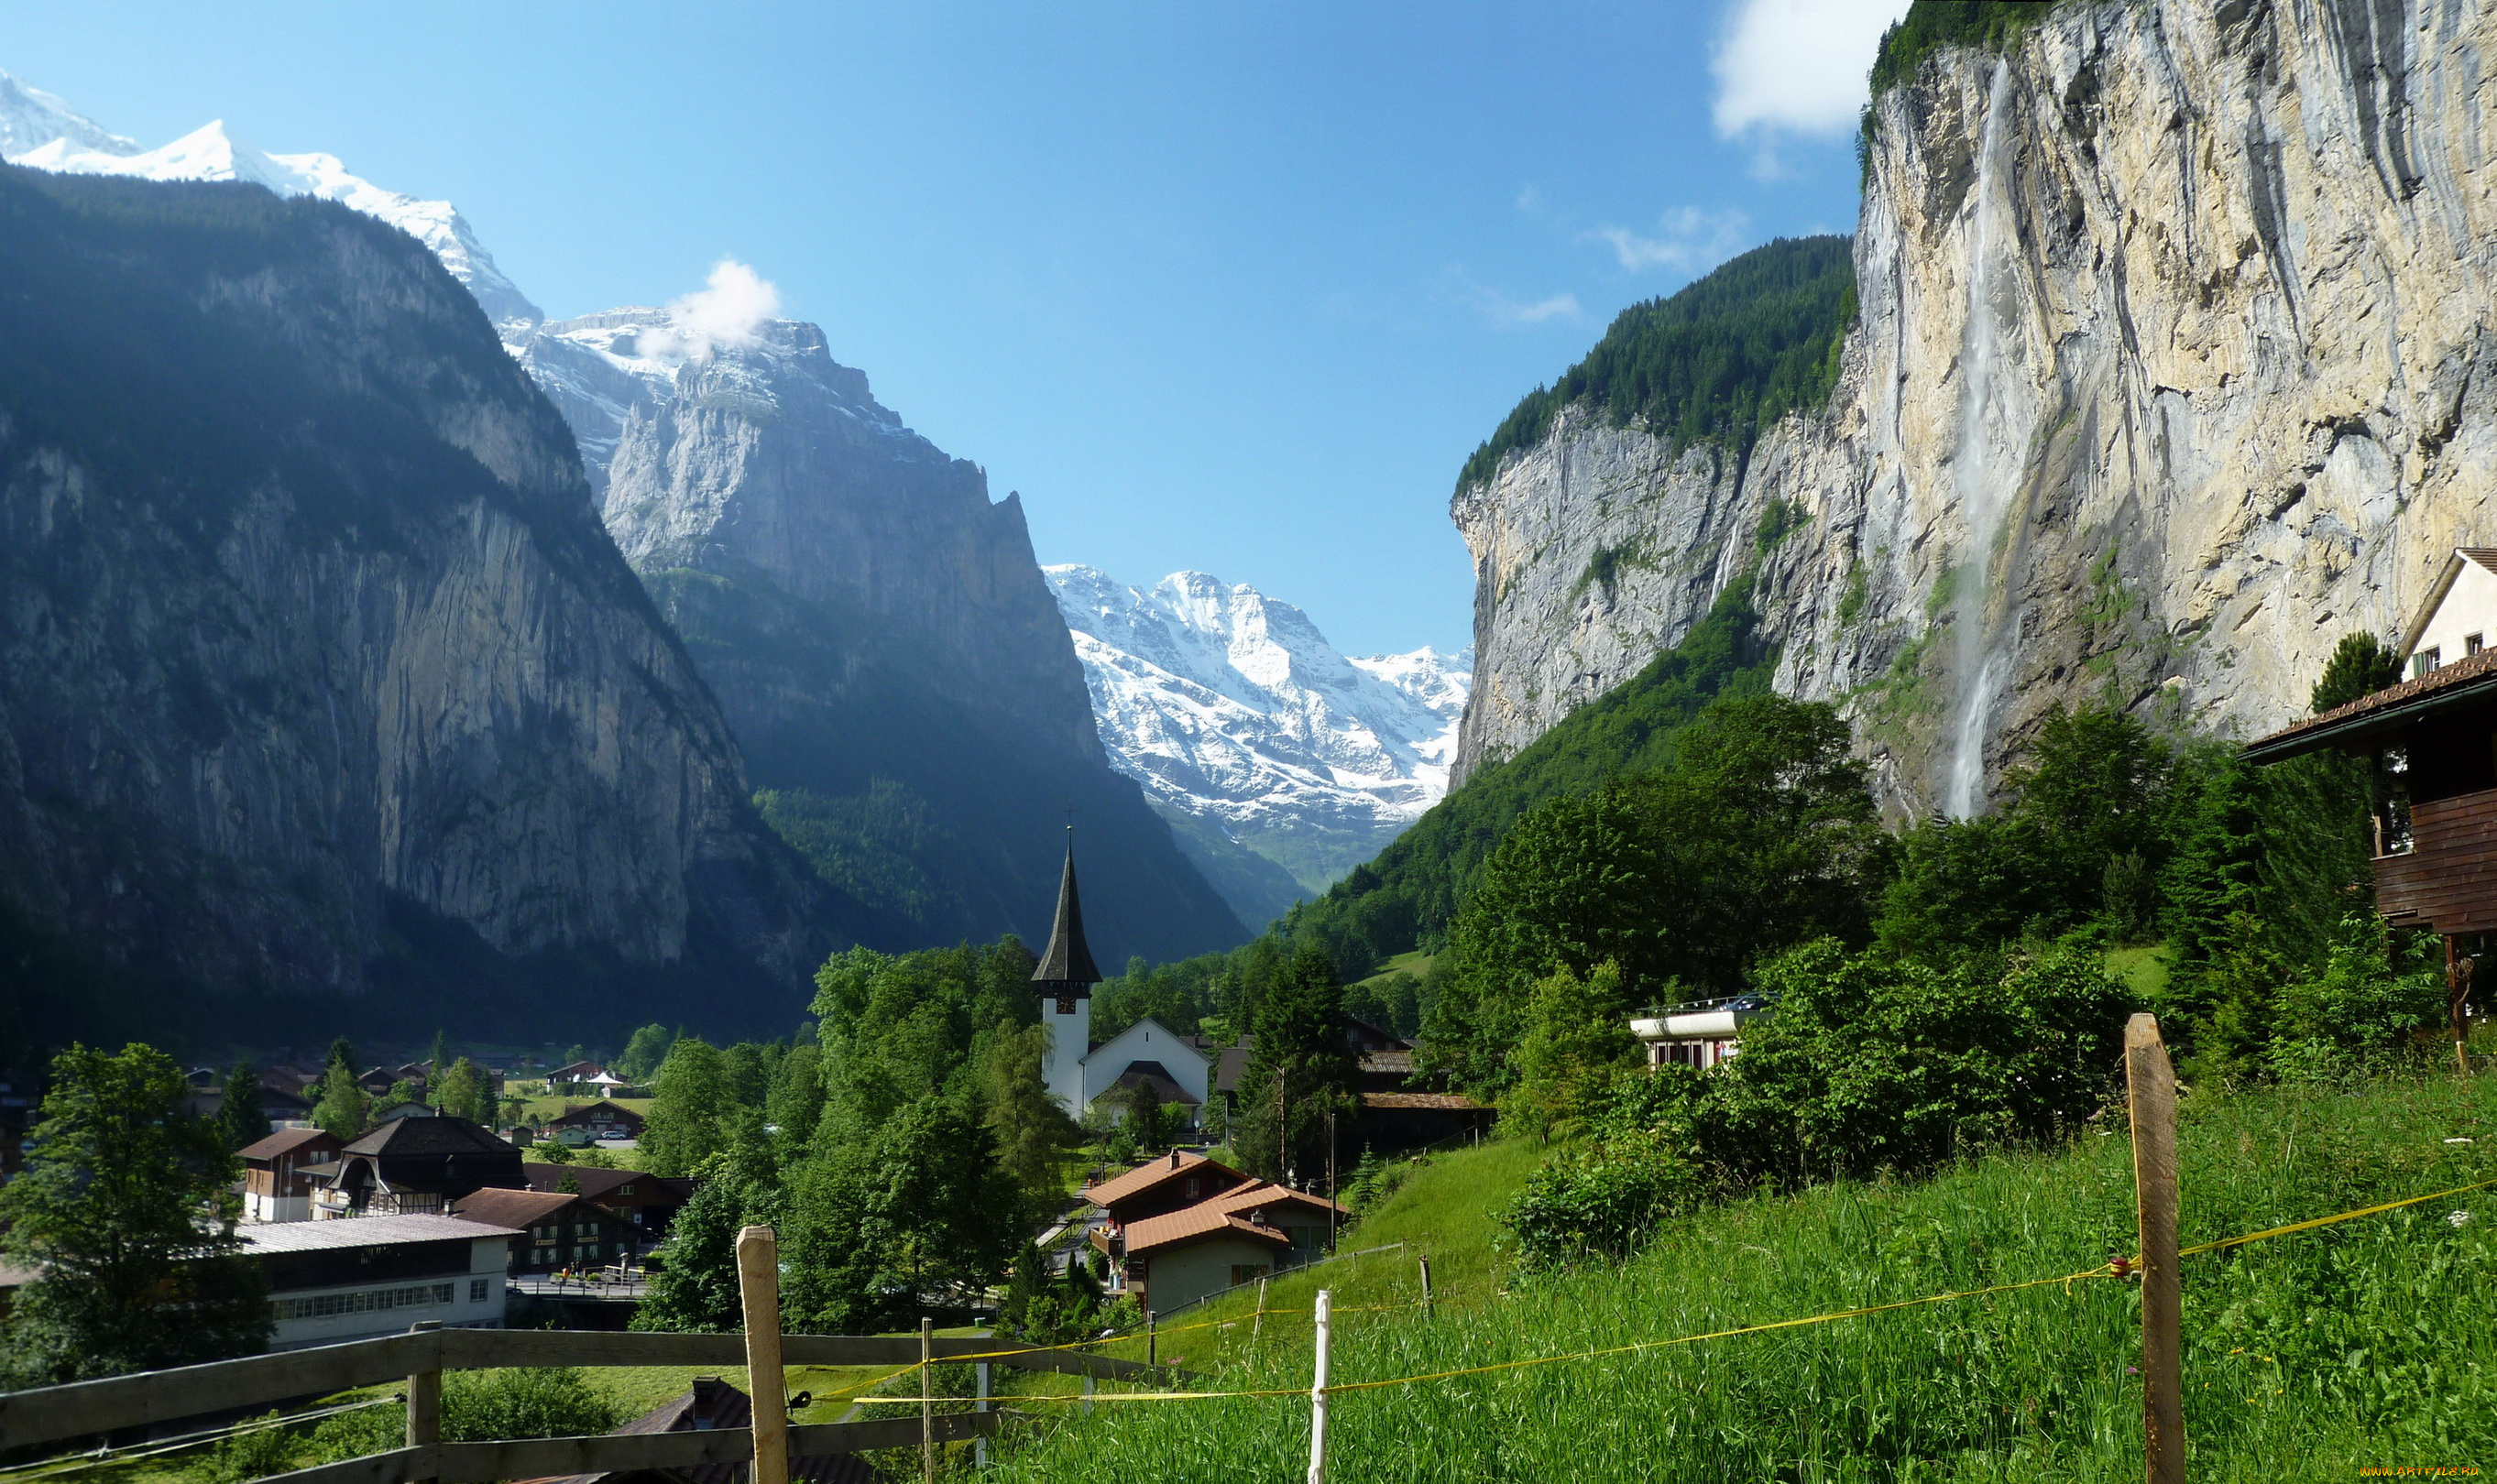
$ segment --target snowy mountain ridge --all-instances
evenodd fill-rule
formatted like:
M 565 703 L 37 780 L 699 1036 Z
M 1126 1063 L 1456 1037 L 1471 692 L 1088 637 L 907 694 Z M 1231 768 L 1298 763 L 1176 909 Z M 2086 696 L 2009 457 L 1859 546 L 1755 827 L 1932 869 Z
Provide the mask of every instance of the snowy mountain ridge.
M 152 180 L 247 180 L 285 196 L 307 196 L 335 201 L 399 228 L 428 247 L 498 324 L 543 320 L 543 312 L 498 268 L 466 221 L 448 201 L 428 201 L 387 190 L 350 173 L 336 157 L 321 153 L 273 155 L 233 138 L 219 119 L 158 148 L 145 149 L 73 111 L 63 101 L 0 73 L 0 155 L 13 164 L 61 173 L 120 175 Z
M 1341 654 L 1299 608 L 1198 572 L 1176 572 L 1147 589 L 1128 585 L 1089 565 L 1044 566 L 1085 667 L 1097 723 L 1117 768 L 1134 777 L 1175 825 L 1190 821 L 1284 868 L 1303 893 L 1315 893 L 1376 851 L 1442 797 L 1470 677 L 1470 654 L 1444 655 L 1427 647 L 1404 654 L 1354 659 Z

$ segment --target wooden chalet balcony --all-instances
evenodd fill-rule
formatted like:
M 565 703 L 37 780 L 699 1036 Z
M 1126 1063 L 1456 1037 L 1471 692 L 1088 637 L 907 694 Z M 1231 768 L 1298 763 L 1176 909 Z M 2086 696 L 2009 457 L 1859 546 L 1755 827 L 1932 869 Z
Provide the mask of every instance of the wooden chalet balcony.
M 2379 913 L 2396 927 L 2426 928 L 2445 935 L 2497 931 L 2497 788 L 2414 805 L 2411 817 L 2412 850 L 2374 859 Z

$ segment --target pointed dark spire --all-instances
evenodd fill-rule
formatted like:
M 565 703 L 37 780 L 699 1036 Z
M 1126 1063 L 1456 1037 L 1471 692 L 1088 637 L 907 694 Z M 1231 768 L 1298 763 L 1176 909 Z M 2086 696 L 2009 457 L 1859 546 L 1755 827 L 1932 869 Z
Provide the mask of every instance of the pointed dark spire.
M 1089 987 L 1102 980 L 1084 936 L 1072 851 L 1072 826 L 1068 826 L 1068 845 L 1051 937 L 1031 979 L 1038 993 L 1053 995 L 1062 1000 L 1081 995 L 1089 995 Z

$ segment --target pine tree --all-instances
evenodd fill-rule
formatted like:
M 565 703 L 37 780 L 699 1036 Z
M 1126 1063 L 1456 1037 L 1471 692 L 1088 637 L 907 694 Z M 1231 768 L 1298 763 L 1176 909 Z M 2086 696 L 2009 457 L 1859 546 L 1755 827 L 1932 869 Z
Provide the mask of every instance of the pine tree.
M 1340 981 L 1332 960 L 1316 948 L 1299 949 L 1269 990 L 1255 1014 L 1255 1045 L 1243 1085 L 1242 1106 L 1235 1123 L 1237 1149 L 1257 1172 L 1274 1180 L 1313 1171 L 1324 1162 L 1323 1127 L 1328 1114 L 1345 1107 L 1356 1062 L 1342 1021 Z
M 221 1139 L 229 1150 L 239 1150 L 268 1136 L 269 1128 L 261 1083 L 247 1059 L 239 1059 L 230 1071 L 223 1085 L 223 1095 L 216 1119 Z
M 2322 713 L 2399 682 L 2401 662 L 2393 650 L 2371 633 L 2354 632 L 2343 637 L 2309 697 L 2312 711 Z
M 269 1330 L 266 1277 L 234 1234 L 239 1202 L 231 1189 L 237 1169 L 218 1127 L 180 1111 L 187 1085 L 174 1061 L 150 1047 L 135 1043 L 116 1056 L 75 1045 L 55 1058 L 27 1166 L 0 1194 L 1 1252 L 44 1276 L 20 1291 L 0 1334 L 0 1384 L 39 1385 L 214 1360 L 263 1349 Z
M 446 1032 L 438 1027 L 429 1052 L 427 1062 L 430 1079 L 440 1079 L 449 1063 L 450 1056 Z
M 467 1119 L 490 1129 L 494 1121 L 494 1103 L 490 1079 L 470 1058 L 463 1057 L 455 1061 L 437 1079 L 432 1089 L 432 1105 L 443 1115 Z

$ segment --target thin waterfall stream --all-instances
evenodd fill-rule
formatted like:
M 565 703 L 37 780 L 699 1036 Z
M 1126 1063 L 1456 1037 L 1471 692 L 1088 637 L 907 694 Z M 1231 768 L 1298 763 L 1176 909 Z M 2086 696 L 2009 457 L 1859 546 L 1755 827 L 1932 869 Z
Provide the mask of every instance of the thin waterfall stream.
M 2009 503 L 2006 473 L 1996 465 L 1998 407 L 1993 386 L 2000 336 L 1996 239 L 2002 213 L 1996 200 L 2009 76 L 2008 61 L 1998 61 L 1991 79 L 1973 189 L 1972 259 L 1963 342 L 1960 429 L 1952 459 L 1954 484 L 1966 524 L 1967 543 L 1953 576 L 1952 602 L 1957 694 L 1944 802 L 1947 813 L 1956 818 L 1974 817 L 1984 801 L 1984 749 L 1990 716 L 2007 677 L 2009 656 L 1995 643 L 1989 615 L 1995 547 Z

